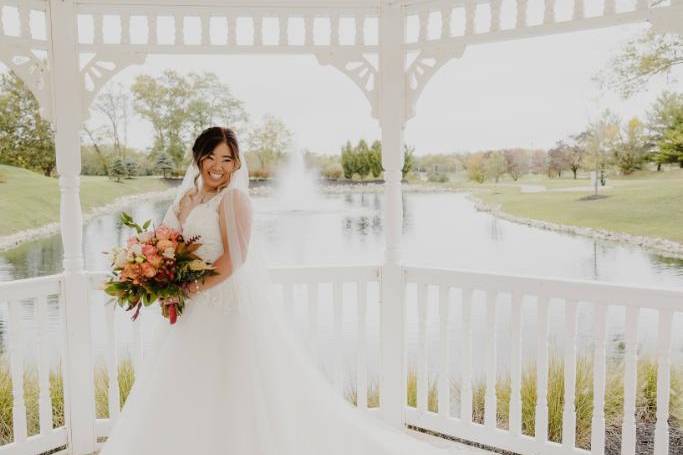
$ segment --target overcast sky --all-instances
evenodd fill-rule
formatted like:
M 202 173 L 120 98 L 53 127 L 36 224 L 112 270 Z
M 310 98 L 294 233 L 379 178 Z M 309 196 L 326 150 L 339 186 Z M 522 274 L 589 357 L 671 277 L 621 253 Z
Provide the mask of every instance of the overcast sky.
M 417 105 L 416 116 L 407 123 L 404 137 L 407 143 L 415 146 L 418 154 L 455 152 L 507 147 L 551 147 L 557 140 L 579 131 L 604 108 L 610 108 L 626 118 L 636 115 L 642 116 L 651 103 L 667 84 L 663 77 L 651 84 L 647 92 L 624 101 L 614 94 L 600 93 L 592 78 L 630 37 L 635 36 L 642 27 L 632 25 L 597 30 L 468 47 L 461 59 L 451 61 L 439 70 L 423 91 Z M 313 56 L 157 56 L 149 56 L 144 65 L 129 67 L 112 80 L 128 86 L 139 73 L 158 74 L 169 67 L 183 73 L 190 71 L 212 71 L 230 87 L 234 95 L 243 100 L 252 120 L 259 121 L 264 113 L 271 113 L 282 119 L 294 133 L 296 147 L 320 153 L 338 153 L 341 145 L 348 140 L 355 142 L 361 138 L 371 141 L 379 137 L 378 122 L 370 116 L 369 104 L 353 82 L 333 67 L 319 65 Z M 128 144 L 143 149 L 152 144 L 152 130 L 146 121 L 135 121 L 129 129 Z M 677 71 L 679 82 L 668 86 L 673 89 L 682 90 L 683 71 Z

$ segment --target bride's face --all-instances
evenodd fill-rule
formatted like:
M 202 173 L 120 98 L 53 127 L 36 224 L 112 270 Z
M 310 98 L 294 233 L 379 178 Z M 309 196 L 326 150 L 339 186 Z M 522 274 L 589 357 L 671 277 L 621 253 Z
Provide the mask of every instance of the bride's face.
M 221 143 L 210 154 L 203 158 L 200 164 L 201 173 L 205 187 L 208 189 L 217 189 L 228 182 L 231 174 L 234 170 L 236 165 L 235 159 L 229 146 L 225 143 Z

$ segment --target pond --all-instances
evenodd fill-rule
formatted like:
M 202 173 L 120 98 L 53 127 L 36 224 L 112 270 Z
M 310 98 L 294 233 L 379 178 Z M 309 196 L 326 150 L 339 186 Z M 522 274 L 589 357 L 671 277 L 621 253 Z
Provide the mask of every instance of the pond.
M 683 261 L 668 259 L 634 246 L 544 230 L 501 220 L 488 213 L 478 212 L 464 193 L 412 192 L 403 195 L 404 211 L 402 253 L 406 264 L 467 269 L 479 271 L 593 280 L 649 286 L 683 287 Z M 322 195 L 304 210 L 284 207 L 276 198 L 255 196 L 255 228 L 264 240 L 270 265 L 314 265 L 381 264 L 383 249 L 383 193 L 346 192 Z M 53 274 L 61 269 L 62 248 L 59 235 L 25 244 L 18 248 L 0 254 L 0 281 Z M 86 269 L 105 271 L 108 265 L 104 251 L 125 241 L 131 231 L 117 226 L 118 212 L 91 219 L 84 227 L 83 235 Z M 497 349 L 500 369 L 506 370 L 509 347 L 509 302 L 501 298 L 498 303 Z M 529 300 L 523 304 L 523 358 L 534 359 L 535 337 L 535 303 Z M 623 310 L 610 308 L 608 328 L 609 355 L 618 358 L 623 348 Z M 324 365 L 333 348 L 331 342 L 332 328 L 329 303 L 321 298 L 319 355 Z M 137 203 L 126 210 L 138 221 L 149 219 L 159 223 L 170 201 Z M 644 353 L 650 351 L 655 342 L 657 314 L 643 310 L 639 324 L 639 342 Z M 579 354 L 591 348 L 592 321 L 590 305 L 578 305 Z M 343 328 L 347 370 L 352 372 L 354 367 L 353 347 L 355 324 L 353 310 L 345 307 Z M 430 360 L 438 358 L 438 327 L 434 302 L 429 301 L 428 346 L 430 371 L 437 366 Z M 550 315 L 551 347 L 562 349 L 561 331 L 564 322 L 561 302 L 551 302 Z M 368 317 L 369 361 L 378 356 L 378 307 L 371 298 Z M 414 360 L 416 333 L 416 314 L 413 290 L 409 290 L 407 339 L 410 363 Z M 130 323 L 122 311 L 117 318 L 121 354 L 128 352 L 131 338 Z M 93 310 L 93 328 L 96 356 L 100 359 L 103 348 L 101 307 Z M 475 338 L 484 336 L 484 317 L 482 301 L 475 299 L 473 330 Z M 456 344 L 460 333 L 458 296 L 454 296 L 449 329 Z M 677 363 L 682 359 L 683 342 L 677 334 L 674 343 L 674 358 Z M 6 323 L 6 308 L 0 306 L 0 347 L 3 347 L 2 330 Z M 35 330 L 29 306 L 24 313 L 28 331 Z M 57 307 L 54 303 L 50 312 L 54 334 L 57 330 Z M 305 315 L 300 307 L 293 319 L 304 326 Z M 451 356 L 453 369 L 457 370 L 459 352 L 455 347 Z M 677 316 L 674 333 L 682 333 L 683 321 Z M 475 364 L 475 373 L 481 375 L 484 371 Z M 475 349 L 483 349 L 482 343 L 475 343 Z M 377 372 L 370 366 L 371 376 Z

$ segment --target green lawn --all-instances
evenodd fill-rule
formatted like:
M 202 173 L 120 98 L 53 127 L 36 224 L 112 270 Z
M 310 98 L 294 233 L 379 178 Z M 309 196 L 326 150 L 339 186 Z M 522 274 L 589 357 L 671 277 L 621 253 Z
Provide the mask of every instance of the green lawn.
M 574 191 L 570 192 L 550 191 L 534 193 L 521 193 L 520 184 L 510 185 L 508 181 L 497 185 L 492 184 L 475 186 L 469 185 L 477 197 L 490 204 L 500 206 L 503 211 L 512 215 L 563 224 L 604 229 L 636 235 L 658 237 L 683 242 L 683 170 L 672 169 L 662 173 L 650 172 L 643 172 L 627 177 L 613 177 L 608 180 L 608 189 L 599 191 L 608 198 L 593 200 L 580 200 L 592 192 Z M 545 185 L 549 190 L 579 186 L 590 186 L 590 180 L 551 179 L 534 177 L 533 180 L 525 180 L 520 183 Z
M 0 165 L 0 230 L 0 236 L 7 235 L 26 229 L 38 227 L 59 220 L 59 212 L 60 194 L 57 178 L 46 177 L 34 172 L 19 168 L 5 165 Z M 169 183 L 158 177 L 139 177 L 132 179 L 125 179 L 118 183 L 105 177 L 95 176 L 82 176 L 81 181 L 81 201 L 84 212 L 92 208 L 110 203 L 119 197 L 132 194 L 156 191 L 161 191 L 169 187 Z

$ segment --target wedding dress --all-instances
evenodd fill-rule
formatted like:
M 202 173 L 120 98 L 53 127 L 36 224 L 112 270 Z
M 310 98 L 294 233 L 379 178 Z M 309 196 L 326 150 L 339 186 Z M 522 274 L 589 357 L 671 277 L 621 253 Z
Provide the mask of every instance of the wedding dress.
M 192 165 L 164 219 L 165 224 L 181 229 L 185 237 L 199 235 L 202 245 L 197 252 L 205 261 L 213 262 L 224 252 L 219 223 L 219 204 L 224 204 L 229 253 L 237 268 L 226 280 L 193 296 L 186 304 L 184 312 L 173 326 L 159 316 L 151 348 L 146 354 L 132 390 L 99 455 L 445 455 L 453 452 L 421 441 L 356 408 L 338 393 L 304 348 L 304 344 L 291 330 L 269 297 L 267 270 L 259 258 L 255 236 L 250 231 L 251 213 L 246 166 L 235 173 L 229 186 L 211 199 L 193 208 L 181 226 L 176 213 L 179 200 L 198 171 Z M 156 307 L 143 308 L 142 318 L 157 314 Z

